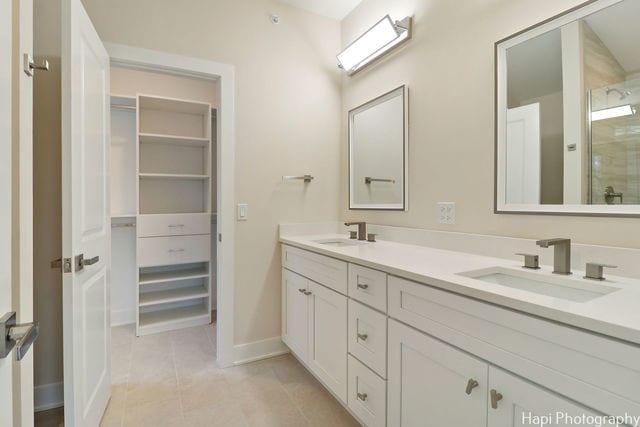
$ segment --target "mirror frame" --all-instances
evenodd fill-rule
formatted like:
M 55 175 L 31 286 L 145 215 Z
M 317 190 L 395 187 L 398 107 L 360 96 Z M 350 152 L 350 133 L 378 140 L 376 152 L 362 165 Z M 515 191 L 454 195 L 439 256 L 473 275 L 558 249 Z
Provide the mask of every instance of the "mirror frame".
M 509 204 L 505 203 L 505 176 L 506 162 L 505 155 L 506 125 L 507 73 L 506 50 L 520 43 L 580 19 L 625 0 L 590 0 L 566 11 L 505 38 L 495 43 L 495 61 L 494 136 L 495 140 L 494 151 L 494 214 L 520 214 L 594 216 L 623 217 L 640 217 L 640 204 L 634 205 L 577 205 Z
M 408 163 L 409 141 L 409 93 L 407 84 L 403 84 L 348 111 L 348 198 L 349 210 L 373 210 L 396 211 L 408 211 Z M 352 150 L 352 143 L 353 117 L 358 111 L 363 110 L 376 104 L 382 99 L 398 91 L 401 91 L 403 100 L 403 176 L 402 203 L 374 204 L 356 204 L 352 199 L 352 163 L 353 159 Z

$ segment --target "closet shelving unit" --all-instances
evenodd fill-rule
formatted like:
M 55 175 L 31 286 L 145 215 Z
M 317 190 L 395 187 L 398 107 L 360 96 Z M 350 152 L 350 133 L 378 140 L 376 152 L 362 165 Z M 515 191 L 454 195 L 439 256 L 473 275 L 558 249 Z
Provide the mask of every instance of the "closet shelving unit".
M 138 94 L 135 99 L 136 111 L 136 187 L 137 295 L 136 326 L 137 336 L 207 323 L 211 322 L 211 267 L 210 263 L 211 221 L 211 105 L 206 103 L 148 95 Z

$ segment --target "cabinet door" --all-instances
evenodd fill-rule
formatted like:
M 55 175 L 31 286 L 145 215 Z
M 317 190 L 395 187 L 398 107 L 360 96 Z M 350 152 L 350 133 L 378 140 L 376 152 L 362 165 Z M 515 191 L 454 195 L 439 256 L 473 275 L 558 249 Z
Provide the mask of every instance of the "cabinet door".
M 347 297 L 316 283 L 309 281 L 309 296 L 309 347 L 308 364 L 310 369 L 343 403 L 347 403 Z
M 600 416 L 596 412 L 581 406 L 570 400 L 492 366 L 489 371 L 489 410 L 488 421 L 490 427 L 520 427 L 540 425 L 549 426 L 567 426 L 580 425 L 593 427 L 600 425 L 582 421 L 582 417 Z
M 400 427 L 418 426 L 423 427 L 483 427 L 487 425 L 487 408 L 486 410 L 488 364 L 438 340 L 390 319 L 389 324 L 388 389 L 388 425 Z
M 283 268 L 282 279 L 283 277 L 282 294 L 282 341 L 302 360 L 307 362 L 308 334 L 308 298 L 307 294 L 309 281 L 303 277 Z

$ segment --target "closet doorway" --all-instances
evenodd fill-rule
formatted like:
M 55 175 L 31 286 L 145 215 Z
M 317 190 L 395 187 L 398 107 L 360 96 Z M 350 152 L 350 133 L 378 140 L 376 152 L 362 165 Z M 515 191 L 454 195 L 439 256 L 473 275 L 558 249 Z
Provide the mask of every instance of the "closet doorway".
M 111 60 L 111 219 L 111 326 L 135 323 L 138 336 L 216 322 L 217 363 L 221 366 L 233 365 L 233 214 L 234 210 L 233 69 L 227 65 L 149 50 L 106 44 Z

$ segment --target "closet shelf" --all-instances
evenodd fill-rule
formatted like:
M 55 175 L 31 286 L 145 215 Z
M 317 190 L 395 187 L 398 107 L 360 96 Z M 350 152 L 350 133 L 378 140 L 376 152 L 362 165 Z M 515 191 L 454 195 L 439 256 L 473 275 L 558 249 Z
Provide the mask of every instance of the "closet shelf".
M 162 310 L 140 313 L 139 318 L 139 325 L 140 329 L 155 327 L 180 321 L 198 320 L 196 319 L 208 320 L 210 315 L 206 304 L 198 304 L 198 305 Z
M 139 139 L 140 143 L 161 144 L 169 144 L 183 146 L 206 147 L 210 142 L 209 138 L 184 136 L 164 134 L 144 133 L 139 133 Z
M 209 175 L 184 174 L 177 174 L 155 173 L 140 173 L 139 176 L 142 179 L 162 179 L 185 180 L 206 180 L 210 178 Z
M 139 307 L 177 302 L 197 299 L 208 298 L 208 292 L 205 286 L 200 285 L 197 286 L 178 288 L 159 291 L 144 292 L 139 294 Z
M 145 285 L 183 280 L 202 278 L 206 278 L 209 274 L 206 268 L 197 268 L 195 269 L 173 270 L 164 272 L 142 273 L 139 276 L 139 285 Z

